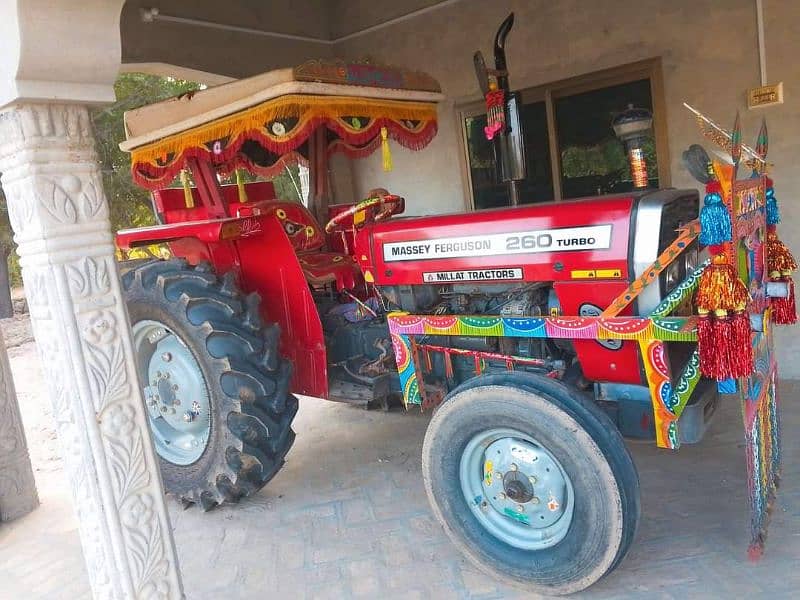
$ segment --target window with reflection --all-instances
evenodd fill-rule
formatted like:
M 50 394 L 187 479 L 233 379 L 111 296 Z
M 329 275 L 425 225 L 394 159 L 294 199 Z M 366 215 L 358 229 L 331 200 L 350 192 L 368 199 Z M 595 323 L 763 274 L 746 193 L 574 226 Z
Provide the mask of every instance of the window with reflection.
M 527 179 L 519 183 L 519 203 L 526 204 L 632 191 L 633 182 L 624 145 L 615 137 L 611 124 L 614 117 L 631 105 L 654 112 L 652 77 L 660 67 L 656 60 L 619 68 L 612 74 L 605 72 L 539 88 L 522 91 L 522 117 Z M 480 209 L 510 206 L 509 185 L 499 180 L 493 144 L 485 139 L 484 129 L 486 122 L 485 107 L 479 102 L 462 109 L 466 160 L 474 208 Z M 659 177 L 656 136 L 654 135 L 644 145 L 650 187 L 658 188 Z M 654 129 L 663 131 L 664 124 L 660 123 L 656 114 Z
M 652 111 L 652 102 L 649 79 L 636 81 L 554 99 L 555 121 L 560 157 L 561 195 L 564 199 L 631 191 L 633 186 L 628 160 L 623 144 L 615 137 L 610 121 L 630 104 L 638 108 L 645 108 Z M 643 147 L 651 187 L 658 187 L 657 157 L 654 140 L 649 138 Z

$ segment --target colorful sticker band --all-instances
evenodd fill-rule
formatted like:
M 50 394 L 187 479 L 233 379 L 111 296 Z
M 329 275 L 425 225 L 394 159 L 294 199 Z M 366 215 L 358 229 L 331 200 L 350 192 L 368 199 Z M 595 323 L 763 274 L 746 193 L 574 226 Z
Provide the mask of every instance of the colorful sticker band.
M 512 318 L 480 315 L 462 316 L 411 315 L 406 313 L 395 312 L 388 315 L 389 330 L 392 334 L 415 335 L 454 335 L 500 337 L 583 339 L 614 339 L 631 340 L 654 339 L 664 341 L 691 342 L 696 341 L 696 316 L 666 317 L 537 317 Z

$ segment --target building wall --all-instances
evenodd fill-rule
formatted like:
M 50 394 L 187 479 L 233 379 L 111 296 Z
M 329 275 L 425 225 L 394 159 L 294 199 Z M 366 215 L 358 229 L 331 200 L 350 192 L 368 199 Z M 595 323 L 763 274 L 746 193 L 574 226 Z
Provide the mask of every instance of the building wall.
M 330 31 L 332 39 L 337 39 L 385 22 L 440 3 L 444 0 L 402 0 L 402 2 L 376 2 L 360 0 L 329 0 L 330 11 Z
M 800 1 L 764 0 L 768 82 L 784 81 L 786 104 L 748 112 L 744 90 L 759 85 L 755 0 L 636 0 L 586 1 L 463 0 L 383 30 L 343 42 L 335 47 L 337 56 L 371 59 L 424 69 L 439 79 L 449 100 L 440 109 L 440 136 L 422 154 L 394 149 L 395 171 L 386 175 L 380 171 L 380 156 L 353 163 L 353 178 L 356 196 L 380 184 L 406 197 L 409 213 L 431 213 L 465 209 L 467 196 L 462 182 L 457 139 L 459 128 L 453 104 L 480 98 L 472 65 L 472 53 L 479 49 L 490 58 L 495 29 L 510 10 L 516 12 L 515 26 L 506 43 L 512 88 L 530 87 L 654 57 L 662 58 L 669 146 L 668 162 L 675 187 L 698 187 L 679 160 L 682 152 L 690 143 L 704 143 L 682 102 L 688 102 L 724 125 L 730 126 L 739 109 L 746 142 L 753 143 L 762 116 L 766 116 L 771 134 L 769 156 L 783 215 L 782 237 L 800 255 L 800 169 L 794 168 L 800 154 L 800 60 Z M 782 375 L 800 378 L 800 363 L 789 359 L 800 347 L 796 328 L 781 328 L 777 336 Z M 358 1 L 376 11 L 388 0 L 355 0 L 350 3 L 351 19 L 359 14 Z
M 122 18 L 123 62 L 162 62 L 238 78 L 317 57 L 366 58 L 426 70 L 439 80 L 448 99 L 440 108 L 440 133 L 427 149 L 415 154 L 393 144 L 394 172 L 383 173 L 378 155 L 351 163 L 341 158 L 333 162 L 335 201 L 342 202 L 363 196 L 371 188 L 383 186 L 406 197 L 408 215 L 465 210 L 467 194 L 462 179 L 455 104 L 481 99 L 472 66 L 472 53 L 479 48 L 490 58 L 495 29 L 510 10 L 516 13 L 516 23 L 506 46 L 513 88 L 527 88 L 659 56 L 663 66 L 669 155 L 658 157 L 670 165 L 672 184 L 677 187 L 697 186 L 679 160 L 688 144 L 703 142 L 691 117 L 681 104 L 686 101 L 728 127 L 739 109 L 746 141 L 753 141 L 763 114 L 771 131 L 770 156 L 784 215 L 783 238 L 800 253 L 800 171 L 792 167 L 800 151 L 800 60 L 800 1 L 764 0 L 768 82 L 784 81 L 785 105 L 752 111 L 746 109 L 745 90 L 759 84 L 755 0 L 606 0 L 598 3 L 585 0 L 445 0 L 441 8 L 332 45 L 283 40 L 165 23 L 143 24 L 138 9 L 150 3 L 140 0 L 128 0 Z M 398 16 L 436 4 L 435 0 L 411 0 L 401 3 L 388 0 L 302 0 L 262 3 L 195 1 L 189 11 L 180 0 L 160 0 L 161 12 L 330 40 L 362 30 Z M 787 360 L 800 346 L 800 337 L 793 328 L 781 328 L 778 335 L 783 374 L 800 378 L 800 362 Z

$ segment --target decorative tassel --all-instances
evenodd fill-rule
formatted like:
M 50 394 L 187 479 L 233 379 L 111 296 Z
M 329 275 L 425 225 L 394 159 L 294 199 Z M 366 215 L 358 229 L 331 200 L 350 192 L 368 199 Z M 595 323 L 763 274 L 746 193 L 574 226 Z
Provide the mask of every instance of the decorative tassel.
M 443 359 L 444 361 L 445 377 L 448 381 L 452 381 L 454 377 L 454 372 L 451 354 L 445 350 Z
M 744 283 L 738 278 L 733 267 L 728 263 L 725 254 L 719 254 L 713 257 L 711 265 L 705 269 L 701 276 L 695 300 L 696 306 L 709 312 L 719 309 L 731 312 L 741 306 L 746 305 L 749 298 L 749 293 Z
M 491 141 L 495 137 L 497 133 L 504 131 L 506 126 L 505 107 L 505 94 L 502 89 L 498 89 L 496 81 L 490 81 L 490 90 L 485 96 L 487 111 L 487 124 L 484 130 L 487 140 Z
M 723 201 L 721 184 L 715 180 L 706 184 L 706 194 L 703 208 L 700 215 L 701 231 L 699 238 L 700 243 L 704 245 L 717 245 L 731 240 L 732 233 L 730 215 L 728 210 Z
M 701 373 L 707 377 L 719 380 L 743 376 L 752 372 L 753 363 L 750 336 L 750 323 L 745 311 L 749 298 L 749 294 L 745 285 L 738 277 L 724 254 L 719 254 L 713 257 L 712 262 L 702 273 L 696 294 L 695 301 L 700 317 L 698 321 L 698 343 Z
M 794 284 L 793 279 L 788 275 L 780 279 L 786 282 L 788 287 L 789 293 L 787 298 L 771 298 L 770 304 L 772 308 L 772 318 L 775 323 L 781 325 L 793 324 L 797 322 L 797 314 Z
M 744 305 L 739 310 L 735 311 L 731 318 L 731 341 L 730 366 L 731 376 L 735 378 L 742 377 L 746 377 L 752 374 L 754 370 L 754 361 L 752 345 L 751 327 L 749 318 L 745 311 Z
M 247 192 L 245 186 L 244 178 L 241 169 L 236 169 L 235 173 L 236 183 L 238 191 L 238 198 L 240 203 L 246 203 L 248 200 Z
M 774 322 L 781 325 L 797 323 L 797 315 L 794 285 L 791 275 L 797 268 L 797 262 L 789 250 L 778 237 L 774 226 L 769 226 L 767 237 L 767 269 L 770 280 L 786 282 L 789 293 L 787 298 L 771 298 L 772 316 Z
M 713 339 L 713 323 L 708 311 L 700 310 L 697 325 L 697 330 L 700 370 L 703 375 L 710 377 L 713 372 L 713 366 L 715 361 Z
M 766 219 L 767 225 L 773 226 L 779 224 L 781 220 L 773 185 L 773 182 L 771 178 L 766 178 Z
M 770 278 L 777 277 L 784 273 L 791 273 L 797 270 L 798 265 L 792 254 L 789 250 L 778 237 L 774 226 L 768 228 L 767 239 L 767 270 Z
M 759 539 L 757 543 L 750 544 L 747 551 L 748 560 L 752 563 L 756 563 L 760 561 L 763 556 L 764 550 L 764 544 L 763 539 Z
M 188 172 L 184 169 L 180 173 L 180 180 L 183 188 L 186 208 L 191 209 L 195 206 L 190 183 Z
M 392 171 L 393 165 L 388 139 L 388 131 L 386 127 L 381 127 L 381 138 L 382 160 L 382 167 L 384 172 Z
M 716 310 L 714 314 L 712 342 L 713 344 L 713 361 L 711 372 L 708 376 L 712 377 L 717 380 L 723 380 L 734 376 L 731 363 L 731 357 L 733 352 L 738 351 L 732 344 L 732 324 L 731 319 L 727 316 L 727 312 L 723 310 Z

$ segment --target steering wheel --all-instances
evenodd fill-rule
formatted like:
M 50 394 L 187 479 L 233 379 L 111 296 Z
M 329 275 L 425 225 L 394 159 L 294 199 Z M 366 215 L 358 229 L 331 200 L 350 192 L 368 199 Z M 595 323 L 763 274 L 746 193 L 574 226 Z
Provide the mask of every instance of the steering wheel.
M 395 214 L 402 213 L 404 209 L 404 198 L 391 194 L 383 188 L 379 188 L 370 191 L 367 198 L 331 218 L 325 226 L 325 232 L 330 233 L 343 227 L 342 222 L 353 216 L 353 226 L 356 227 L 367 223 L 367 215 L 371 215 L 370 222 L 379 222 Z M 365 213 L 360 221 L 354 216 L 359 213 Z M 375 207 L 379 207 L 376 213 L 366 212 Z

